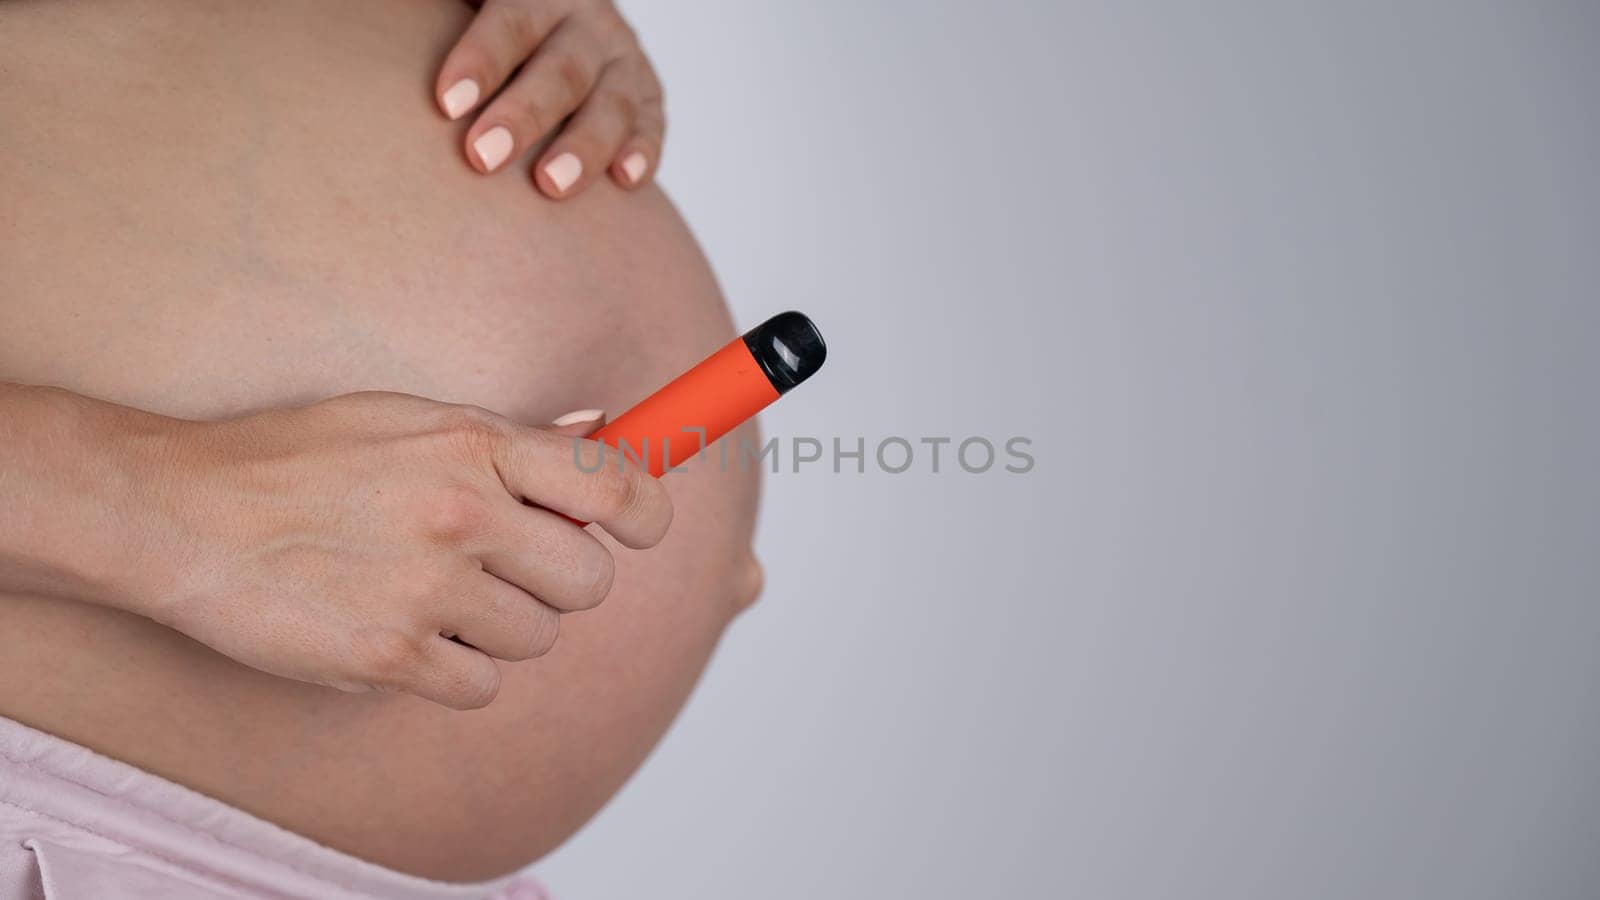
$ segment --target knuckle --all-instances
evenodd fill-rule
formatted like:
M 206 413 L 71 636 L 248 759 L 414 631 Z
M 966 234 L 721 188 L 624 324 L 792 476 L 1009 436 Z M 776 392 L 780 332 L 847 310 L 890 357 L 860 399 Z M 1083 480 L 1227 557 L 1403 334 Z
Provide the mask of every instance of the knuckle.
M 494 450 L 508 436 L 504 419 L 484 408 L 468 405 L 452 405 L 441 416 L 440 429 L 452 445 L 459 449 L 475 454 Z
M 665 535 L 672 519 L 673 513 L 670 496 L 659 480 L 632 466 L 626 466 L 616 476 L 601 483 L 597 504 L 603 512 L 595 519 L 609 525 L 626 524 L 626 537 L 613 533 L 629 547 L 635 549 L 647 549 L 658 544 Z
M 646 546 L 654 546 L 664 538 L 675 515 L 675 509 L 668 491 L 657 479 L 646 477 L 643 481 L 647 499 L 641 501 L 641 505 L 656 508 L 655 529 L 647 539 Z
M 646 96 L 639 100 L 636 111 L 635 130 L 644 137 L 659 144 L 664 137 L 667 126 L 660 99 Z
M 596 26 L 612 45 L 620 49 L 637 46 L 637 35 L 630 23 L 614 5 L 607 3 L 596 13 Z
M 479 564 L 472 557 L 453 551 L 437 555 L 426 564 L 414 583 L 417 598 L 423 606 L 414 611 L 422 613 L 444 600 L 461 595 L 468 576 L 479 571 Z
M 596 507 L 601 517 L 608 520 L 627 519 L 636 515 L 643 501 L 643 481 L 645 477 L 638 469 L 631 465 L 623 465 L 618 468 L 608 468 L 592 481 Z
M 631 123 L 637 120 L 639 115 L 639 100 L 625 91 L 607 91 L 604 96 L 597 98 L 613 111 L 620 118 L 626 122 Z
M 412 675 L 420 659 L 421 649 L 417 640 L 406 633 L 396 630 L 381 630 L 368 635 L 363 641 L 356 654 L 357 663 L 369 682 L 381 688 L 393 690 L 410 683 Z
M 586 169 L 605 156 L 601 150 L 602 144 L 599 136 L 592 127 L 571 127 L 564 132 L 557 145 L 562 150 L 573 153 L 583 161 Z
M 653 66 L 648 59 L 641 55 L 636 55 L 626 59 L 619 64 L 617 82 L 627 85 L 628 89 L 646 103 L 659 106 L 664 98 L 663 88 Z
M 414 612 L 422 612 L 451 597 L 451 580 L 442 559 L 445 553 L 423 554 L 423 559 L 404 569 L 403 581 L 397 594 L 397 604 Z
M 534 135 L 541 135 L 549 131 L 554 125 L 558 117 L 548 109 L 543 98 L 530 92 L 526 92 L 511 101 L 513 115 L 528 133 Z
M 560 616 L 551 610 L 543 609 L 533 617 L 523 636 L 525 644 L 524 659 L 539 658 L 549 653 L 554 647 L 558 639 L 560 630 Z
M 576 580 L 582 586 L 573 600 L 573 609 L 591 609 L 601 604 L 608 595 L 614 583 L 616 572 L 615 558 L 602 546 L 596 545 L 592 552 L 585 554 L 585 558 L 576 564 L 580 571 Z
M 479 534 L 486 526 L 489 513 L 487 504 L 476 490 L 465 484 L 452 484 L 432 492 L 426 499 L 418 517 L 427 535 L 433 539 L 448 543 L 458 542 Z
M 472 710 L 487 707 L 498 695 L 501 685 L 499 670 L 493 664 L 470 674 L 452 691 L 451 706 L 459 710 Z
M 537 43 L 543 35 L 542 18 L 527 4 L 502 1 L 491 6 L 495 14 L 497 28 L 520 48 L 530 48 Z
M 589 58 L 580 52 L 565 52 L 553 61 L 554 71 L 565 92 L 565 98 L 569 105 L 575 105 L 587 95 L 592 84 L 593 67 Z

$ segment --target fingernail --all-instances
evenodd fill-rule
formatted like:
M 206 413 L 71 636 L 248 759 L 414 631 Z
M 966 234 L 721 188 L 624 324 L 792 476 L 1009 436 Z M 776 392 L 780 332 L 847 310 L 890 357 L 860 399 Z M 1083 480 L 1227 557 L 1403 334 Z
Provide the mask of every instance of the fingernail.
M 478 100 L 480 93 L 477 83 L 471 79 L 461 79 L 444 92 L 442 98 L 444 109 L 449 119 L 454 120 L 458 118 L 472 107 Z
M 553 426 L 562 427 L 597 420 L 604 415 L 604 411 L 599 409 L 586 409 L 568 413 L 559 417 L 552 422 Z
M 492 172 L 509 157 L 513 144 L 513 138 L 508 129 L 502 126 L 496 126 L 478 137 L 473 144 L 474 150 L 487 170 Z
M 630 183 L 637 184 L 648 168 L 648 161 L 642 152 L 635 151 L 623 159 L 622 168 Z
M 549 161 L 544 168 L 545 173 L 554 184 L 560 193 L 565 193 L 580 177 L 583 167 L 580 159 L 572 153 L 564 152 Z

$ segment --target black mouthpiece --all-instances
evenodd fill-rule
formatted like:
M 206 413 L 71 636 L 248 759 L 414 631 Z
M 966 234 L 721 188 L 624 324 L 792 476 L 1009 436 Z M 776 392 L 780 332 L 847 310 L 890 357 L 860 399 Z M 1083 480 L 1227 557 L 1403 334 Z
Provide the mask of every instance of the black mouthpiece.
M 826 346 L 819 331 L 811 320 L 801 312 L 789 311 L 777 315 L 743 335 L 744 342 L 779 394 L 786 392 L 807 379 L 822 367 L 826 357 Z

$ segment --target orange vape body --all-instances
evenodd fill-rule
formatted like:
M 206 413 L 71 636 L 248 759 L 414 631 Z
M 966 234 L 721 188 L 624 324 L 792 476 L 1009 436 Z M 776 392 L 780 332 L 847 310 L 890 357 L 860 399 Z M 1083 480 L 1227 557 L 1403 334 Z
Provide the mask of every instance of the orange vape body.
M 818 371 L 826 357 L 826 347 L 816 326 L 802 313 L 785 311 L 737 338 L 590 436 L 615 449 L 630 461 L 642 463 L 656 477 L 679 465 L 751 417 Z

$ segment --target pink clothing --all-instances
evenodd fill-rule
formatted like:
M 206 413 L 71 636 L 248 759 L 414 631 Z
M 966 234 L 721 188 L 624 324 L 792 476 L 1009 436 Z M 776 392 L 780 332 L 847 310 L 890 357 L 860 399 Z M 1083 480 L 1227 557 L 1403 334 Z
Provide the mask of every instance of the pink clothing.
M 483 884 L 443 883 L 407 875 L 335 851 L 223 803 L 67 741 L 0 716 L 0 900 L 199 900 L 205 898 L 364 900 L 548 900 L 541 886 L 519 875 Z

